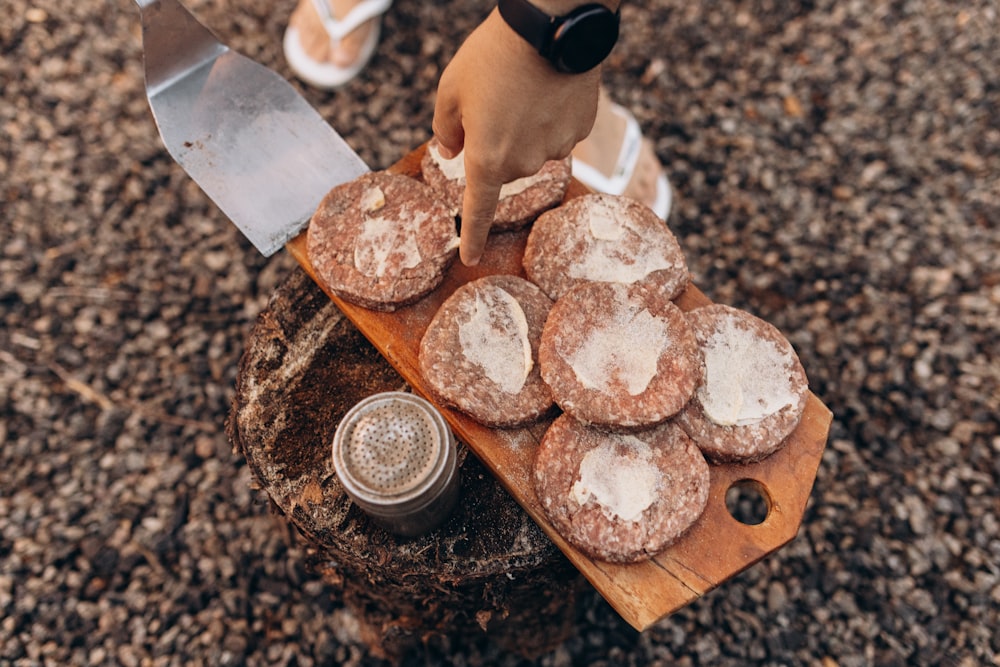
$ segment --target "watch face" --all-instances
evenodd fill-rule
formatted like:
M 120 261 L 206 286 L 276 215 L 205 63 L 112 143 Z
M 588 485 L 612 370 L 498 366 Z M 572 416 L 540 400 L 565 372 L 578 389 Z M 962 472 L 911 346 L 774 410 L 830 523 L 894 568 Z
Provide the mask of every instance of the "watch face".
M 586 5 L 571 13 L 555 32 L 551 46 L 550 59 L 559 71 L 570 73 L 581 73 L 589 70 L 596 66 L 607 57 L 617 41 L 619 26 L 619 15 L 600 5 Z

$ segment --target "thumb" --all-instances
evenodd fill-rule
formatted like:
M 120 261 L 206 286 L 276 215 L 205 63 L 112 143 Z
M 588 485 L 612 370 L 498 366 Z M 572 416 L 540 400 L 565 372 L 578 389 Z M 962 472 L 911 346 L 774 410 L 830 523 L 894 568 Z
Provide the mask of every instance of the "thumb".
M 462 262 L 469 267 L 479 263 L 487 242 L 489 231 L 492 224 L 502 185 L 467 172 L 463 203 L 459 253 Z
M 462 151 L 464 143 L 464 130 L 457 104 L 449 101 L 444 92 L 440 90 L 436 100 L 432 124 L 432 131 L 438 143 L 438 149 L 444 159 L 451 159 L 455 157 Z

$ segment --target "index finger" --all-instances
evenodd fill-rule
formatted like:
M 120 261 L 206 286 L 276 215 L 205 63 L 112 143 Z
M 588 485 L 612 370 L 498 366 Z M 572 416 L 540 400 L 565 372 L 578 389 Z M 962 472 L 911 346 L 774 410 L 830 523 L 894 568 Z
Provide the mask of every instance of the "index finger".
M 459 254 L 462 262 L 469 267 L 479 263 L 487 242 L 489 232 L 499 199 L 502 184 L 480 174 L 474 168 L 470 174 L 469 164 L 466 164 L 466 185 L 463 198 Z

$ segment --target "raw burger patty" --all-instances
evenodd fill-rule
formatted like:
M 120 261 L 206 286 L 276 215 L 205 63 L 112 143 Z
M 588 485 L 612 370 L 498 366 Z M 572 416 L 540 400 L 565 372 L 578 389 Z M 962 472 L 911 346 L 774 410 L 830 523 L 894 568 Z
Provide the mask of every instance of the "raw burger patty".
M 534 464 L 534 481 L 537 495 L 548 518 L 563 537 L 590 557 L 618 563 L 630 563 L 650 558 L 670 545 L 701 516 L 707 502 L 709 490 L 709 469 L 704 456 L 680 428 L 670 422 L 637 434 L 611 434 L 587 427 L 565 413 L 555 420 L 542 439 Z
M 675 419 L 698 445 L 709 459 L 716 462 L 749 462 L 759 460 L 776 451 L 799 423 L 808 397 L 808 380 L 793 347 L 775 327 L 747 312 L 723 305 L 715 304 L 690 311 L 687 316 L 703 353 L 706 369 L 705 383 L 696 391 L 691 403 Z
M 509 275 L 497 275 L 481 278 L 461 286 L 444 302 L 430 323 L 421 341 L 418 360 L 422 377 L 439 400 L 464 412 L 487 426 L 512 427 L 532 421 L 554 409 L 551 393 L 541 378 L 537 362 L 538 341 L 552 302 L 539 288 L 522 278 Z
M 703 368 L 696 341 L 684 315 L 656 285 L 637 283 L 630 285 L 598 282 L 581 284 L 571 289 L 555 303 L 543 330 L 539 353 L 542 377 L 551 388 L 555 400 L 564 411 L 589 424 L 614 431 L 633 431 L 657 424 L 677 413 L 688 401 L 702 380 Z
M 571 180 L 570 158 L 563 160 L 547 161 L 536 175 L 513 181 L 502 188 L 491 231 L 506 231 L 519 229 L 533 222 L 537 216 L 561 203 Z M 438 151 L 436 139 L 429 142 L 421 164 L 423 178 L 439 195 L 443 200 L 457 212 L 461 211 L 465 187 L 464 154 L 460 154 L 451 160 L 445 160 Z
M 557 299 L 574 285 L 589 281 L 633 283 L 653 274 L 672 299 L 689 284 L 689 274 L 685 258 L 678 242 L 664 222 L 649 208 L 629 198 L 604 194 L 591 194 L 574 198 L 558 208 L 545 212 L 535 221 L 527 241 L 523 262 L 527 277 L 542 288 L 551 298 Z
M 332 189 L 320 203 L 310 222 L 307 239 L 308 254 L 320 280 L 331 290 L 346 301 L 371 309 L 389 311 L 418 300 L 436 287 L 456 255 L 458 243 L 454 217 L 428 186 L 410 177 L 382 172 L 372 172 Z

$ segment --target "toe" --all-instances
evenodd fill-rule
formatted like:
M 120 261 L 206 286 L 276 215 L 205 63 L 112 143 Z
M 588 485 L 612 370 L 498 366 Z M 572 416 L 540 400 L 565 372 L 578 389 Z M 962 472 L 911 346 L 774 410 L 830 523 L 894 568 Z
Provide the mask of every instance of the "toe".
M 358 27 L 358 29 L 343 38 L 332 50 L 331 58 L 334 64 L 340 67 L 347 67 L 353 64 L 357 61 L 365 40 L 372 28 L 371 21 Z
M 288 22 L 298 30 L 302 48 L 309 57 L 318 62 L 329 62 L 339 67 L 349 67 L 356 62 L 371 32 L 375 27 L 375 19 L 363 23 L 358 28 L 335 43 L 331 43 L 331 39 L 314 5 L 308 0 L 300 0 Z M 357 0 L 347 0 L 342 2 L 331 2 L 331 9 L 335 16 L 343 16 L 355 6 Z

